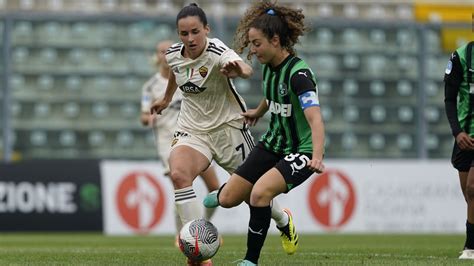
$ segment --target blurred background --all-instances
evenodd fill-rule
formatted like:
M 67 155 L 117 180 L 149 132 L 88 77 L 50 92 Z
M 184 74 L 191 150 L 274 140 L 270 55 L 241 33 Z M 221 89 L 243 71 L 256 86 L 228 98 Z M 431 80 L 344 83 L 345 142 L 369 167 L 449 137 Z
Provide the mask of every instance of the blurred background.
M 0 147 L 4 161 L 27 159 L 58 158 L 64 159 L 93 158 L 147 159 L 156 157 L 152 133 L 140 125 L 138 117 L 139 111 L 140 87 L 155 71 L 150 61 L 155 44 L 162 39 L 178 40 L 175 28 L 175 16 L 186 1 L 152 0 L 0 0 L 0 27 L 1 47 L 0 68 L 1 84 Z M 444 112 L 443 83 L 444 70 L 450 54 L 455 48 L 473 39 L 472 24 L 473 1 L 326 1 L 284 0 L 279 2 L 303 9 L 311 29 L 298 47 L 299 55 L 307 61 L 316 72 L 323 113 L 327 128 L 327 158 L 449 158 L 453 141 Z M 212 35 L 221 38 L 230 46 L 239 17 L 252 1 L 222 1 L 204 0 L 199 2 L 209 17 Z M 251 108 L 261 100 L 260 76 L 256 75 L 250 80 L 237 80 L 238 88 Z M 252 131 L 256 137 L 261 135 L 267 123 L 262 123 Z
M 151 59 L 157 42 L 166 39 L 178 40 L 175 23 L 177 12 L 190 1 L 151 0 L 0 0 L 0 160 L 4 163 L 0 169 L 0 230 L 45 230 L 102 230 L 102 224 L 121 216 L 125 221 L 123 227 L 132 227 L 143 233 L 153 226 L 172 234 L 172 212 L 158 195 L 165 192 L 168 203 L 173 201 L 171 183 L 162 178 L 154 179 L 140 170 L 159 176 L 160 166 L 139 163 L 145 161 L 156 161 L 157 155 L 152 131 L 139 123 L 141 88 L 143 84 L 155 71 Z M 294 211 L 297 217 L 305 216 L 312 208 L 315 216 L 306 218 L 307 232 L 333 230 L 332 225 L 340 227 L 347 222 L 349 230 L 358 231 L 384 230 L 403 231 L 463 232 L 465 211 L 456 173 L 449 164 L 453 140 L 444 110 L 444 71 L 450 55 L 455 49 L 473 39 L 473 1 L 355 0 L 280 0 L 279 3 L 303 9 L 310 30 L 297 47 L 298 55 L 307 61 L 316 73 L 323 115 L 326 126 L 326 156 L 329 166 L 341 167 L 323 178 L 340 181 L 336 187 L 321 188 L 317 183 L 300 196 L 310 199 L 308 205 Z M 207 13 L 212 35 L 221 39 L 231 47 L 234 32 L 241 16 L 252 1 L 240 0 L 196 0 Z M 248 80 L 236 79 L 237 87 L 250 108 L 256 107 L 262 96 L 258 62 L 253 61 L 257 74 Z M 125 206 L 126 211 L 107 215 L 107 211 L 117 211 L 110 202 L 120 205 L 118 194 L 125 184 L 127 191 L 153 194 L 152 200 Z M 440 205 L 433 204 L 433 200 L 447 201 L 442 197 L 450 197 L 450 203 L 444 207 L 458 215 L 444 215 L 452 220 L 421 228 L 422 221 L 438 221 Z M 153 208 L 155 216 L 138 225 L 136 211 L 141 205 Z M 252 131 L 257 139 L 266 129 L 267 121 L 261 121 Z M 153 186 L 131 185 L 123 180 L 144 180 Z M 389 175 L 407 167 L 411 170 L 395 177 Z M 390 214 L 398 223 L 382 225 Z M 415 202 L 420 202 L 412 213 L 405 210 Z M 380 167 L 372 167 L 378 159 L 385 159 Z M 360 159 L 359 164 L 341 163 L 353 159 Z M 373 206 L 378 202 L 394 204 L 389 206 Z M 332 190 L 317 199 L 318 192 Z M 57 215 L 40 220 L 50 212 Z M 92 224 L 87 215 L 97 217 Z M 404 202 L 394 200 L 403 194 Z M 154 193 L 144 188 L 157 187 Z M 159 227 L 159 219 L 168 221 Z M 327 208 L 335 206 L 331 214 Z M 127 210 L 136 215 L 127 216 Z M 295 199 L 296 208 L 301 201 Z

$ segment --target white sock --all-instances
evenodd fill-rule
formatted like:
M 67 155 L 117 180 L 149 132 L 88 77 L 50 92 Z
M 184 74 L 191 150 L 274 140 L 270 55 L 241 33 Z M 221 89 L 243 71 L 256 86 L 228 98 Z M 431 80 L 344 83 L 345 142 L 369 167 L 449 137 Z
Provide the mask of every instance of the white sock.
M 197 219 L 203 218 L 202 210 L 202 206 L 197 200 L 195 193 L 192 186 L 176 190 L 175 191 L 175 200 L 176 210 L 181 220 L 182 225 L 183 225 L 192 220 Z
M 274 198 L 271 202 L 271 218 L 275 220 L 277 227 L 283 227 L 287 225 L 289 221 L 288 215 L 283 210 L 275 199 Z
M 175 208 L 174 215 L 175 213 L 175 224 L 177 232 L 178 235 L 183 225 L 181 222 L 181 220 L 179 216 L 178 212 Z

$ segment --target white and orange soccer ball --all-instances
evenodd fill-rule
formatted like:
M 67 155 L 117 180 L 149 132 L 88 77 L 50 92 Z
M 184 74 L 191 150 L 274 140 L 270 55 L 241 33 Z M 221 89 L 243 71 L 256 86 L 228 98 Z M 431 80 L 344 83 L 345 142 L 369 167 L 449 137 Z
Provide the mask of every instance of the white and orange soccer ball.
M 220 242 L 217 228 L 210 222 L 204 219 L 197 219 L 189 222 L 184 225 L 180 231 L 179 236 L 179 246 L 184 255 L 194 262 L 198 262 L 206 260 L 212 258 L 217 252 L 220 246 Z

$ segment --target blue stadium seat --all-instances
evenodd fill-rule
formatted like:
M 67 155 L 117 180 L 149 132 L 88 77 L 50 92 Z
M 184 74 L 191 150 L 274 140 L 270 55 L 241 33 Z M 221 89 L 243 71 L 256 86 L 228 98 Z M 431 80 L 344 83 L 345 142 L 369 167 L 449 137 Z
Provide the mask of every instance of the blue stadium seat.
M 412 96 L 413 94 L 413 88 L 411 82 L 407 80 L 399 80 L 396 85 L 397 91 L 400 96 Z
M 33 28 L 33 24 L 29 21 L 20 21 L 15 23 L 13 27 L 12 38 L 14 42 L 26 42 L 28 43 L 32 41 L 34 37 Z
M 26 84 L 24 75 L 19 74 L 15 74 L 11 76 L 10 81 L 10 85 L 13 90 L 16 91 L 20 90 L 25 89 Z
M 331 94 L 332 87 L 330 81 L 322 79 L 320 80 L 319 80 L 317 84 L 318 90 L 319 95 L 327 95 Z
M 428 150 L 434 150 L 439 148 L 440 141 L 438 136 L 434 134 L 429 134 L 423 139 L 425 140 L 425 144 Z
M 130 118 L 136 117 L 139 113 L 140 111 L 137 104 L 130 102 L 125 102 L 127 103 L 123 103 L 120 108 L 121 114 L 123 117 Z
M 15 48 L 14 48 L 12 56 L 13 62 L 15 64 L 24 64 L 30 61 L 31 59 L 31 57 L 29 49 L 24 47 L 17 47 Z
M 331 108 L 328 104 L 328 106 L 325 106 L 321 108 L 321 112 L 322 116 L 325 121 L 330 121 L 332 119 L 333 113 Z
M 40 75 L 37 80 L 37 85 L 38 89 L 45 90 L 51 90 L 54 86 L 55 81 L 53 77 L 50 75 L 46 75 Z
M 66 88 L 67 89 L 71 91 L 75 91 L 80 90 L 83 85 L 83 79 L 79 76 L 75 75 L 71 75 L 67 77 L 65 82 Z

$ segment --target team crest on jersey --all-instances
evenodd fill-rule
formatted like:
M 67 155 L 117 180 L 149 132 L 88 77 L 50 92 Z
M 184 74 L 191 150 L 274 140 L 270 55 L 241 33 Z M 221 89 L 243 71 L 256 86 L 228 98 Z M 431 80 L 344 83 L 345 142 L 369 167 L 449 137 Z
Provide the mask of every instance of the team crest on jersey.
M 199 71 L 200 75 L 204 78 L 207 76 L 208 72 L 208 68 L 205 66 L 201 66 L 199 69 Z
M 279 86 L 279 94 L 282 96 L 284 96 L 288 94 L 288 89 L 286 84 L 284 83 L 280 83 Z
M 183 85 L 179 87 L 182 91 L 186 93 L 190 93 L 197 94 L 202 92 L 207 88 L 205 87 L 200 87 L 189 81 Z

